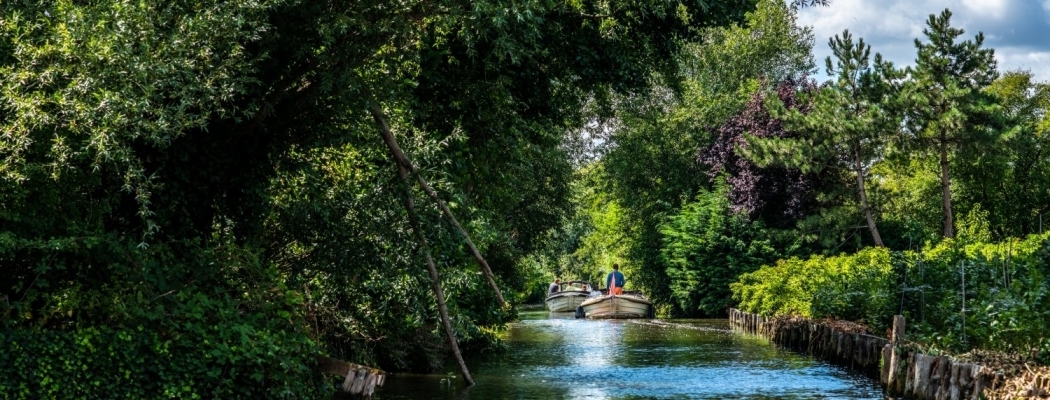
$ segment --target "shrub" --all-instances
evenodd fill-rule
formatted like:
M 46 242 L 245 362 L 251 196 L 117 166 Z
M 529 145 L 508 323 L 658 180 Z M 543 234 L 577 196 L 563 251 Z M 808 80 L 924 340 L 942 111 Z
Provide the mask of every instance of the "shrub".
M 1050 233 L 996 243 L 985 243 L 972 238 L 950 239 L 925 247 L 921 253 L 891 251 L 884 248 L 868 248 L 856 253 L 831 257 L 815 256 L 806 259 L 790 258 L 742 275 L 730 287 L 741 310 L 767 315 L 800 315 L 808 317 L 831 317 L 864 322 L 876 331 L 888 328 L 895 313 L 908 318 L 910 338 L 930 346 L 954 352 L 962 352 L 974 348 L 1010 352 L 1046 363 L 1050 357 L 1050 339 L 1044 331 L 1050 320 Z
M 772 241 L 760 225 L 747 220 L 745 214 L 733 212 L 722 191 L 702 193 L 695 201 L 685 205 L 680 213 L 670 218 L 660 227 L 663 244 L 661 254 L 662 260 L 667 266 L 667 273 L 670 279 L 671 297 L 681 309 L 688 313 L 700 313 L 706 315 L 721 315 L 732 303 L 729 285 L 743 273 L 753 271 L 778 257 Z

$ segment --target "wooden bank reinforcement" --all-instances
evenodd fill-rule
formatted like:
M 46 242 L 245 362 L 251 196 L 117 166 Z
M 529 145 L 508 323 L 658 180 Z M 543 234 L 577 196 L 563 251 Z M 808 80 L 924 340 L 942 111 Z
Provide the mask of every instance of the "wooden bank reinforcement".
M 1000 397 L 985 392 L 1004 381 L 1000 373 L 976 364 L 957 361 L 945 356 L 926 355 L 909 349 L 905 344 L 905 319 L 901 316 L 894 316 L 892 339 L 839 330 L 825 323 L 799 318 L 769 318 L 732 309 L 729 313 L 730 324 L 743 332 L 763 336 L 775 344 L 800 352 L 831 363 L 847 367 L 870 377 L 879 379 L 889 396 L 896 398 L 940 400 L 956 400 Z M 1036 378 L 1029 391 L 1033 398 L 1044 398 L 1039 395 L 1050 392 L 1050 382 Z M 1023 395 L 1004 398 L 1019 398 L 1028 397 Z
M 375 368 L 347 362 L 337 359 L 319 355 L 315 357 L 314 369 L 322 372 L 344 377 L 344 381 L 339 387 L 340 392 L 337 394 L 337 398 L 370 398 L 376 387 L 384 385 L 386 377 L 386 372 Z

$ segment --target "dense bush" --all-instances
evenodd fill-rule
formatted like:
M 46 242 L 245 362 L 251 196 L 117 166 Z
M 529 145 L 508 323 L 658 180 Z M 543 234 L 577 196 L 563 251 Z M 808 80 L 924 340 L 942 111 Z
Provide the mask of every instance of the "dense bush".
M 730 284 L 734 299 L 740 302 L 741 309 L 767 315 L 800 315 L 808 317 L 823 317 L 828 316 L 852 320 L 883 321 L 886 315 L 892 316 L 893 297 L 891 293 L 893 264 L 902 264 L 902 255 L 883 248 L 869 248 L 852 255 L 828 256 L 816 256 L 806 259 L 792 258 L 778 261 L 775 265 L 764 267 L 754 272 L 742 275 L 736 283 Z
M 973 348 L 1005 351 L 1047 361 L 1050 354 L 1050 340 L 1044 330 L 1050 319 L 1050 233 L 996 243 L 981 242 L 971 239 L 947 239 L 920 252 L 896 252 L 881 248 L 869 248 L 856 253 L 830 257 L 816 256 L 806 259 L 786 259 L 744 275 L 730 286 L 741 310 L 768 315 L 800 315 L 810 317 L 831 317 L 866 322 L 876 333 L 888 328 L 895 313 L 908 318 L 910 338 L 932 347 L 960 353 Z
M 740 274 L 754 270 L 776 258 L 778 254 L 771 238 L 761 226 L 748 220 L 745 214 L 732 211 L 724 190 L 701 193 L 694 202 L 686 204 L 679 214 L 671 217 L 660 227 L 663 239 L 662 260 L 667 266 L 667 274 L 670 279 L 671 297 L 683 311 L 690 314 L 721 315 L 732 304 L 729 286 Z
M 276 269 L 262 266 L 252 253 L 235 246 L 211 248 L 187 244 L 156 245 L 146 249 L 127 248 L 103 238 L 86 238 L 78 243 L 52 242 L 50 262 L 32 266 L 36 278 L 23 291 L 23 299 L 3 305 L 0 331 L 0 399 L 157 398 L 286 398 L 317 397 L 335 387 L 308 366 L 320 349 L 305 330 L 302 312 L 303 295 L 285 286 Z M 0 254 L 17 260 L 40 250 L 32 242 L 0 236 Z M 76 258 L 95 260 L 95 265 L 69 272 Z M 177 251 L 193 254 L 192 262 L 176 262 L 171 254 Z
M 322 381 L 319 374 L 311 371 L 306 361 L 317 351 L 311 342 L 281 327 L 286 321 L 260 321 L 261 315 L 230 317 L 232 309 L 198 309 L 200 318 L 129 327 L 92 327 L 70 331 L 38 329 L 6 329 L 0 332 L 0 360 L 5 372 L 0 378 L 0 397 L 7 399 L 160 398 L 318 398 L 335 387 Z M 220 314 L 226 317 L 222 323 L 202 316 Z M 202 299 L 193 308 L 209 301 Z M 213 304 L 221 308 L 227 304 Z
M 1030 235 L 1025 240 L 1015 239 L 997 243 L 969 243 L 947 240 L 924 252 L 920 262 L 910 268 L 902 286 L 904 293 L 902 314 L 916 323 L 914 332 L 929 345 L 953 351 L 963 351 L 973 348 L 1007 351 L 1050 361 L 1050 340 L 1044 328 L 1050 325 L 1050 260 L 1047 256 L 1050 235 Z

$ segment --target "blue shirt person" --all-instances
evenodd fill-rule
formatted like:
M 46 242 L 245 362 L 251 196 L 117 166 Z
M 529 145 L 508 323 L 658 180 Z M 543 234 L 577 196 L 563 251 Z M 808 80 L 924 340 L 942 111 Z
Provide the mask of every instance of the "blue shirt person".
M 613 264 L 613 271 L 608 274 L 607 278 L 606 287 L 611 288 L 615 287 L 614 293 L 609 294 L 622 294 L 622 289 L 625 283 L 625 279 L 624 275 L 620 272 L 618 264 Z

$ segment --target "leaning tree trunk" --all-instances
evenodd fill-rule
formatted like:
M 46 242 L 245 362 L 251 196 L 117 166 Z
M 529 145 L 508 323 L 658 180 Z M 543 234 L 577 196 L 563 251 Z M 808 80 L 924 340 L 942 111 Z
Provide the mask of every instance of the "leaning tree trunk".
M 403 202 L 409 218 L 411 228 L 420 248 L 424 253 L 427 269 L 430 276 L 432 289 L 434 293 L 443 327 L 450 347 L 456 359 L 467 385 L 475 385 L 464 360 L 453 331 L 448 314 L 447 308 L 437 269 L 427 242 L 421 231 L 421 225 L 415 212 L 413 199 L 411 194 L 409 173 L 406 167 L 397 161 L 398 172 L 404 186 L 404 197 Z M 377 117 L 377 121 L 380 125 L 385 136 L 389 133 L 389 129 L 383 120 Z M 393 157 L 397 158 L 396 152 Z
M 507 304 L 496 282 L 491 269 L 471 239 L 469 234 L 461 225 L 444 202 L 437 193 L 416 170 L 411 161 L 400 148 L 378 106 L 374 105 L 370 110 L 374 118 L 380 126 L 383 139 L 399 166 L 414 174 L 421 188 L 437 203 L 443 214 L 457 229 L 464 238 L 473 256 L 478 263 L 489 285 L 494 291 L 501 306 Z
M 876 246 L 884 246 L 883 242 L 880 235 L 875 222 L 866 196 L 865 181 L 865 175 L 860 155 L 859 144 L 855 149 L 855 164 L 857 181 L 860 200 L 862 209 L 863 209 L 868 226 Z
M 941 183 L 943 199 L 942 204 L 944 215 L 944 238 L 952 238 L 954 237 L 951 201 L 948 158 L 947 149 L 948 146 L 946 134 L 942 130 L 941 134 L 940 151 Z

